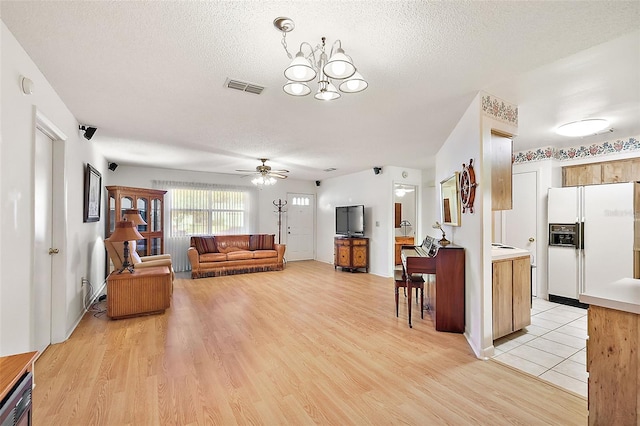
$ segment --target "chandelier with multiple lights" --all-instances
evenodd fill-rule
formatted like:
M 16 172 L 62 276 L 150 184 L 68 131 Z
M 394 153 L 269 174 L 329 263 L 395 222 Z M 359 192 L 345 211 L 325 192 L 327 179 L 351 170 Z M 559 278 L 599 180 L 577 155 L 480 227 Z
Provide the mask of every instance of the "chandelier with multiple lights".
M 281 42 L 291 62 L 284 72 L 287 82 L 283 87 L 284 92 L 293 96 L 305 96 L 312 92 L 308 83 L 318 77 L 318 88 L 314 98 L 320 100 L 333 100 L 341 97 L 340 92 L 346 93 L 355 93 L 360 92 L 367 88 L 368 84 L 354 66 L 351 58 L 347 56 L 342 48 L 340 39 L 335 41 L 328 58 L 325 49 L 325 36 L 315 48 L 306 42 L 302 42 L 298 52 L 294 58 L 288 50 L 286 40 L 286 34 L 294 29 L 295 25 L 291 19 L 284 17 L 279 17 L 274 20 L 274 27 L 282 32 L 283 37 Z M 305 45 L 311 51 L 305 56 L 302 50 Z M 316 59 L 316 52 L 320 52 L 319 59 Z M 338 80 L 335 84 L 331 80 Z M 336 88 L 337 83 L 340 93 Z

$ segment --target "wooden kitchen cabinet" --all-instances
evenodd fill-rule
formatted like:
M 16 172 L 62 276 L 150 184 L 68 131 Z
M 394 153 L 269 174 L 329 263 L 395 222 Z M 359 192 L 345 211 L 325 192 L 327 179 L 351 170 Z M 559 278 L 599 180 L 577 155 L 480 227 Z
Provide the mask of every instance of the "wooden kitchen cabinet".
M 501 135 L 492 134 L 491 141 L 491 177 L 492 211 L 507 210 L 512 210 L 512 139 Z
M 403 245 L 407 245 L 411 246 L 415 245 L 414 237 L 406 236 L 395 236 L 395 265 L 401 265 L 402 263 L 401 254 L 401 250 Z
M 494 340 L 523 328 L 531 323 L 531 289 L 530 256 L 523 256 L 515 258 L 495 261 L 492 264 L 493 306 L 493 336 Z
M 640 314 L 611 309 L 591 304 L 588 311 L 587 370 L 589 374 L 588 383 L 588 425 L 608 424 L 625 425 L 640 425 L 640 353 L 637 348 L 640 343 Z
M 563 179 L 563 186 L 576 186 L 583 185 L 602 184 L 602 163 L 591 163 L 589 164 L 571 166 L 562 167 Z
M 358 269 L 365 269 L 365 272 L 368 272 L 369 249 L 368 238 L 362 237 L 336 237 L 334 240 L 334 269 L 340 267 L 344 270 L 349 270 L 354 272 Z

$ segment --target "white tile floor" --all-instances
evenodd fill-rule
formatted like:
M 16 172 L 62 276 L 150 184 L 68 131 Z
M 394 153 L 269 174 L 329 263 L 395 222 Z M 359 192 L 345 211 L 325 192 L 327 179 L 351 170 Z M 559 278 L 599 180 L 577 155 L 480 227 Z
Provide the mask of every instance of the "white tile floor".
M 586 346 L 587 332 L 587 310 L 555 303 L 534 297 L 533 301 L 531 325 L 520 331 L 494 341 L 495 355 L 493 359 L 538 377 L 587 398 Z

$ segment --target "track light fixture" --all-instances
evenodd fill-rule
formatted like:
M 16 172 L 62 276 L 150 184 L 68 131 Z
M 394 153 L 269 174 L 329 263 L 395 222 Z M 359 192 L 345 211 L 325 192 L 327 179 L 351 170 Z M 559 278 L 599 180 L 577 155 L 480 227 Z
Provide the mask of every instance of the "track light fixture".
M 328 58 L 325 50 L 325 37 L 321 37 L 321 43 L 314 48 L 307 42 L 302 42 L 295 58 L 288 50 L 286 40 L 286 34 L 294 29 L 295 25 L 291 19 L 284 17 L 277 17 L 273 23 L 275 28 L 281 32 L 283 37 L 281 42 L 288 56 L 292 61 L 288 68 L 284 72 L 287 82 L 283 87 L 284 92 L 293 96 L 305 96 L 312 92 L 307 83 L 318 77 L 318 88 L 314 98 L 318 100 L 333 100 L 341 97 L 340 92 L 347 93 L 355 93 L 365 90 L 368 84 L 353 64 L 351 57 L 347 56 L 342 48 L 341 40 L 335 40 Z M 302 51 L 305 45 L 310 51 L 306 56 Z M 316 52 L 320 52 L 318 61 L 316 57 Z
M 92 140 L 91 139 L 97 130 L 97 128 L 83 125 L 80 125 L 79 128 L 82 131 L 84 131 L 84 135 L 85 139 L 90 140 Z

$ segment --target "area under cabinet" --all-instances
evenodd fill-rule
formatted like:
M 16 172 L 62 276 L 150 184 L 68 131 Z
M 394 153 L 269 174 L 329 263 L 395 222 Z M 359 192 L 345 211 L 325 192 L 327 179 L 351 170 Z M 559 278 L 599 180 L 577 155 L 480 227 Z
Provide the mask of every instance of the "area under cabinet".
M 527 250 L 511 248 L 493 248 L 492 253 L 493 323 L 493 336 L 494 340 L 519 330 L 531 324 L 531 285 L 530 256 Z

